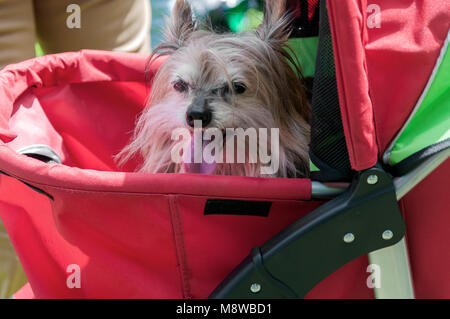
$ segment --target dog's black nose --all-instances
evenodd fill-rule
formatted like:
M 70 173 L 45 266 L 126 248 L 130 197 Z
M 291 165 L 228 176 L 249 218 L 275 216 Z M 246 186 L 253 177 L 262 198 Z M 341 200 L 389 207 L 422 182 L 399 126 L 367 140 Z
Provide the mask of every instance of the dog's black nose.
M 189 107 L 186 114 L 186 121 L 189 126 L 194 127 L 194 121 L 201 121 L 202 127 L 206 127 L 210 123 L 212 119 L 212 113 L 208 106 L 208 102 L 203 96 L 198 96 L 194 98 L 192 103 Z
M 206 127 L 211 121 L 212 117 L 212 115 L 211 111 L 207 110 L 198 110 L 194 108 L 192 108 L 187 112 L 186 116 L 186 119 L 189 126 L 194 127 L 194 121 L 201 121 L 202 127 Z

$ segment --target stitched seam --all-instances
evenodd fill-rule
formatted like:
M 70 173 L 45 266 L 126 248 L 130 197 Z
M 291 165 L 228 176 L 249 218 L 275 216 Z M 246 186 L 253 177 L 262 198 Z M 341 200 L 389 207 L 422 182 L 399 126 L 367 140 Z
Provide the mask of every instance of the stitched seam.
M 166 193 L 154 192 L 150 193 L 146 192 L 115 191 L 111 190 L 88 190 L 47 184 L 38 182 L 12 174 L 4 170 L 1 170 L 5 173 L 10 177 L 15 179 L 19 181 L 26 182 L 38 188 L 46 188 L 43 190 L 53 189 L 65 191 L 80 192 L 91 193 L 89 192 L 98 193 L 123 194 L 125 195 L 129 194 L 134 195 L 183 195 L 192 196 L 209 197 L 207 198 L 216 197 L 223 197 L 227 198 L 229 197 L 233 198 L 252 199 L 259 198 L 256 196 L 241 196 L 237 195 L 235 196 L 219 194 L 209 194 L 183 193 Z M 275 200 L 288 201 L 292 200 L 309 202 L 312 201 L 311 196 L 311 187 L 310 185 L 306 191 L 309 192 L 308 199 L 288 198 L 268 197 L 268 195 L 263 199 L 267 200 Z
M 182 299 L 192 299 L 191 287 L 189 282 L 190 272 L 188 266 L 184 241 L 181 218 L 176 201 L 176 196 L 172 195 L 168 195 L 169 207 L 169 211 L 172 228 L 177 261 L 177 267 L 179 271 L 180 281 L 181 285 Z
M 355 148 L 356 142 L 355 144 L 354 132 L 353 128 L 350 124 L 350 114 L 347 105 L 347 86 L 343 80 L 342 72 L 336 72 L 336 77 L 339 77 L 340 80 L 337 79 L 337 83 L 339 102 L 344 101 L 344 103 L 340 103 L 341 114 L 346 113 L 342 118 L 343 122 L 345 122 L 344 129 L 351 167 L 356 170 L 364 169 L 375 165 L 378 155 L 376 157 L 374 163 L 373 160 L 363 161 Z M 334 60 L 336 67 L 339 63 L 339 68 L 343 70 L 341 59 L 342 54 L 340 54 L 339 47 L 337 44 L 339 35 L 336 31 L 333 23 L 330 22 L 330 30 L 332 37 L 333 50 L 335 54 Z M 371 105 L 372 121 L 374 128 L 374 140 L 378 149 L 378 144 L 376 140 L 376 135 L 374 119 L 375 119 L 372 101 L 368 92 L 367 92 Z M 336 21 L 333 5 L 329 6 L 332 2 L 329 0 L 327 2 L 329 10 L 328 12 L 330 20 Z M 366 57 L 364 48 L 363 47 L 364 62 L 363 71 L 367 79 L 368 76 L 366 66 Z M 362 29 L 365 27 L 363 22 Z M 341 87 L 341 90 L 338 88 Z

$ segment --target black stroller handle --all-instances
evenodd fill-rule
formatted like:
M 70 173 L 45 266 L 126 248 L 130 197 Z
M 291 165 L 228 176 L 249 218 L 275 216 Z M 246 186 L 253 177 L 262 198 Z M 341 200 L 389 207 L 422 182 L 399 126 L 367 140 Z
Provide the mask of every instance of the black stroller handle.
M 61 159 L 59 155 L 50 147 L 46 145 L 40 144 L 36 144 L 34 145 L 30 145 L 19 150 L 16 152 L 28 156 L 46 163 L 54 163 L 61 164 Z M 15 178 L 29 187 L 35 191 L 48 197 L 49 199 L 54 200 L 53 196 L 49 194 L 43 190 L 28 183 L 24 181 L 1 170 L 0 169 L 0 174 L 11 177 Z
M 254 248 L 251 253 L 212 293 L 209 298 L 302 298 L 318 283 L 345 264 L 363 255 L 395 244 L 403 238 L 406 228 L 399 209 L 392 179 L 386 172 L 379 168 L 371 168 L 356 175 L 350 187 L 340 196 L 328 202 L 297 221 L 258 248 Z

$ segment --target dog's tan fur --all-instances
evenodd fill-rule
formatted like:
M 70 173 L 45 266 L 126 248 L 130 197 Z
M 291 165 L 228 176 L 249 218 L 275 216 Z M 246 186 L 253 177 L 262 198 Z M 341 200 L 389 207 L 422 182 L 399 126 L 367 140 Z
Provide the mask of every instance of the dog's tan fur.
M 186 111 L 196 94 L 202 94 L 208 99 L 214 117 L 208 127 L 227 128 L 279 128 L 280 139 L 279 156 L 280 166 L 276 177 L 302 177 L 308 175 L 309 165 L 308 149 L 309 139 L 309 107 L 300 75 L 300 70 L 294 71 L 293 66 L 295 61 L 288 52 L 285 44 L 289 35 L 289 15 L 285 14 L 285 2 L 279 0 L 267 1 L 263 23 L 253 32 L 244 32 L 240 34 L 218 34 L 211 31 L 201 30 L 198 23 L 193 19 L 191 8 L 187 0 L 177 0 L 167 27 L 166 36 L 167 40 L 157 48 L 156 53 L 169 56 L 158 71 L 153 81 L 150 102 L 146 107 L 138 120 L 132 141 L 119 155 L 122 162 L 129 160 L 132 156 L 141 156 L 144 162 L 138 171 L 151 173 L 166 172 L 183 172 L 182 165 L 174 163 L 171 159 L 171 149 L 176 141 L 171 140 L 173 130 L 180 127 L 188 127 L 186 123 Z M 258 163 L 248 163 L 238 164 L 225 163 L 217 165 L 214 174 L 260 176 Z M 174 90 L 172 82 L 182 79 L 190 86 L 189 92 L 181 93 Z M 232 92 L 226 97 L 211 92 L 227 83 Z M 236 94 L 232 88 L 235 81 L 244 84 L 247 90 L 242 94 Z

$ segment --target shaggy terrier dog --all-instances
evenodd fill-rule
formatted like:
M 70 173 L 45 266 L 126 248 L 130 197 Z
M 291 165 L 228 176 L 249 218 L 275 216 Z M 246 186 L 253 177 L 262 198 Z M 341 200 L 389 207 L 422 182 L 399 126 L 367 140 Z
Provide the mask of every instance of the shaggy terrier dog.
M 123 163 L 136 156 L 141 156 L 142 164 L 137 170 L 141 172 L 161 173 L 206 172 L 211 174 L 276 177 L 303 177 L 308 175 L 309 169 L 308 147 L 310 130 L 309 123 L 310 108 L 307 100 L 300 70 L 286 43 L 290 33 L 290 15 L 285 12 L 285 2 L 280 0 L 267 1 L 263 22 L 255 30 L 236 34 L 219 34 L 204 28 L 193 18 L 191 7 L 186 0 L 177 0 L 166 29 L 166 41 L 160 45 L 150 59 L 150 63 L 162 56 L 168 56 L 153 79 L 151 96 L 148 103 L 139 118 L 131 141 L 117 157 Z M 214 163 L 192 163 L 195 131 L 206 133 L 210 127 L 221 133 L 209 138 L 209 142 L 198 142 L 201 151 L 213 143 L 222 146 L 211 153 L 216 157 Z M 240 160 L 236 156 L 242 146 L 236 145 L 235 136 L 238 128 L 245 132 L 252 127 L 259 135 L 257 141 L 248 134 L 244 138 L 245 156 Z M 276 169 L 264 173 L 261 153 L 264 148 L 272 163 L 276 159 Z M 173 136 L 181 128 L 188 132 L 189 138 L 181 142 Z M 266 136 L 261 136 L 262 129 L 266 129 Z M 174 160 L 174 153 L 182 160 Z M 265 160 L 265 164 L 275 166 Z M 178 137 L 187 135 L 180 133 Z M 250 154 L 252 149 L 256 154 Z

